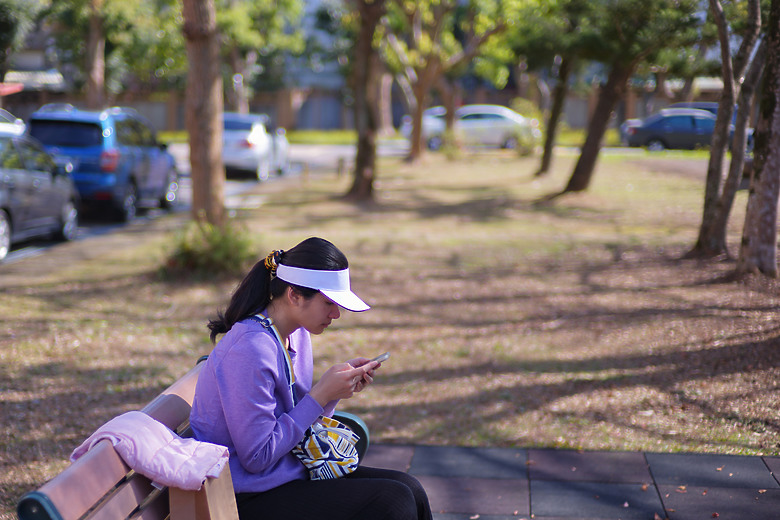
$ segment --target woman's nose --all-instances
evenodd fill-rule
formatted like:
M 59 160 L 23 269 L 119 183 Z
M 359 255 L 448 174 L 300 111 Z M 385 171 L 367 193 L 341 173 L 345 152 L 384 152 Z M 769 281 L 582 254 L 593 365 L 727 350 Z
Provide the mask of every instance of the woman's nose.
M 336 305 L 330 315 L 330 318 L 334 320 L 339 318 L 340 316 L 340 307 L 337 306 Z

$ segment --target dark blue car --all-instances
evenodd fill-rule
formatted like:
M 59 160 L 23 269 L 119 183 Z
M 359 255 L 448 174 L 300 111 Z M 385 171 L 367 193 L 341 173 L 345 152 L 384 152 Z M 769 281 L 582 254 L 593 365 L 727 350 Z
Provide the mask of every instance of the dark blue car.
M 626 139 L 629 146 L 636 147 L 645 147 L 649 150 L 678 149 L 692 149 L 709 146 L 711 142 L 715 124 L 716 116 L 708 111 L 697 109 L 680 109 L 663 109 L 659 112 L 648 117 L 635 126 L 629 126 L 626 130 Z
M 59 240 L 72 240 L 77 236 L 79 215 L 79 197 L 68 171 L 68 163 L 58 165 L 39 143 L 15 130 L 0 129 L 0 262 L 6 257 L 12 244 L 34 238 L 51 236 Z
M 134 218 L 138 207 L 161 207 L 170 210 L 177 198 L 179 176 L 173 156 L 168 152 L 166 145 L 158 143 L 151 125 L 132 109 L 115 107 L 99 111 L 80 110 L 68 104 L 46 105 L 31 115 L 28 124 L 28 133 L 36 138 L 54 155 L 69 160 L 73 165 L 72 175 L 84 205 L 99 209 L 120 221 L 127 221 Z

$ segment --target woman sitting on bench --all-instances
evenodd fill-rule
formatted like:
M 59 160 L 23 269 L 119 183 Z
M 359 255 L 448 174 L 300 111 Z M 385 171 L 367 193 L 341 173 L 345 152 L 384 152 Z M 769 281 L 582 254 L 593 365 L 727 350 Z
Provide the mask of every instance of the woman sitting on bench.
M 224 334 L 208 358 L 197 383 L 191 414 L 191 424 L 195 438 L 229 447 L 230 465 L 240 520 L 276 518 L 311 519 L 431 520 L 432 516 L 426 492 L 415 478 L 403 472 L 361 466 L 340 478 L 311 480 L 307 469 L 292 451 L 319 417 L 331 415 L 339 399 L 348 399 L 371 384 L 378 362 L 361 357 L 332 367 L 314 384 L 311 336 L 320 334 L 339 316 L 342 308 L 353 311 L 363 311 L 370 308 L 349 289 L 348 261 L 341 251 L 325 239 L 309 238 L 288 251 L 275 251 L 254 266 L 236 289 L 226 310 L 209 323 L 212 343 L 219 334 Z

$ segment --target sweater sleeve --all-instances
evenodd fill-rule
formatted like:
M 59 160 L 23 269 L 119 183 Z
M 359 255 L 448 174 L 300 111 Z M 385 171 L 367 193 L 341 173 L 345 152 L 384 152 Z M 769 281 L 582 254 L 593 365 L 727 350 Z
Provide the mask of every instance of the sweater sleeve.
M 294 407 L 286 377 L 281 365 L 284 361 L 274 340 L 266 332 L 245 332 L 234 344 L 229 355 L 225 356 L 217 369 L 217 380 L 228 430 L 241 465 L 249 472 L 258 473 L 266 471 L 291 450 L 303 437 L 305 431 L 323 413 L 323 409 L 314 399 L 307 395 Z

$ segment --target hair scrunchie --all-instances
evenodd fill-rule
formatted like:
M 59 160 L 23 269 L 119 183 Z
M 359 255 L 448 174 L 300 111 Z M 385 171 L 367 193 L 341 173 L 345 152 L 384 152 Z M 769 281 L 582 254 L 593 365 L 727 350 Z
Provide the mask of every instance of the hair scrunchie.
M 271 276 L 271 278 L 275 278 L 277 269 L 281 256 L 285 252 L 282 250 L 275 250 L 268 254 L 264 261 L 264 265 L 269 272 Z

